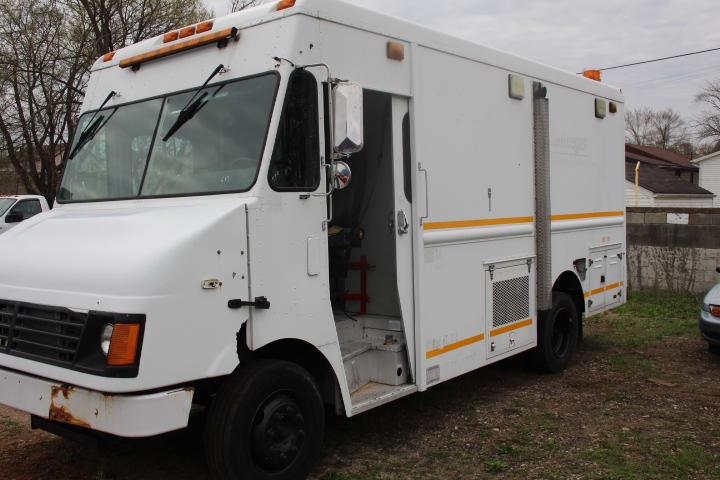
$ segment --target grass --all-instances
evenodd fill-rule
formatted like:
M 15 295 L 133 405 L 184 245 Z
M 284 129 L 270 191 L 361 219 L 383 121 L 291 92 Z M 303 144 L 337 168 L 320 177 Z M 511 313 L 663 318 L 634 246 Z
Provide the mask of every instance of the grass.
M 490 473 L 500 473 L 505 471 L 509 468 L 508 464 L 501 460 L 496 458 L 485 460 L 484 466 L 485 464 L 485 470 Z
M 326 480 L 360 480 L 360 477 L 358 477 L 344 473 L 334 472 L 333 472 L 326 476 Z
M 662 294 L 647 292 L 633 292 L 628 303 L 603 315 L 601 319 L 606 322 L 606 329 L 613 333 L 603 332 L 598 336 L 588 336 L 588 343 L 590 348 L 603 349 L 611 348 L 636 349 L 641 348 L 668 336 L 684 336 L 697 335 L 697 319 L 700 307 L 700 298 L 690 294 Z M 595 321 L 592 317 L 589 322 Z
M 0 430 L 4 436 L 14 436 L 19 434 L 25 429 L 21 424 L 10 418 L 5 416 L 0 416 Z

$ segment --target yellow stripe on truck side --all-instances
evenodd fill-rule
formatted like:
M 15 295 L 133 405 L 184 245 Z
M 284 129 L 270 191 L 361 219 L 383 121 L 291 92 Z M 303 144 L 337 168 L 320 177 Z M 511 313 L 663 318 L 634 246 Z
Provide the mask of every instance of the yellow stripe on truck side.
M 431 350 L 426 353 L 426 360 L 443 354 L 460 348 L 469 345 L 479 342 L 484 340 L 484 334 L 480 334 L 475 336 L 464 339 L 437 349 Z
M 531 223 L 535 220 L 533 216 L 523 216 L 521 217 L 493 218 L 489 219 L 458 220 L 452 221 L 428 222 L 422 225 L 424 230 L 440 230 L 503 225 L 511 225 L 518 224 Z M 611 211 L 609 212 L 598 212 L 584 213 L 562 214 L 551 216 L 551 220 L 556 221 L 585 219 L 624 216 L 624 212 L 620 211 Z
M 584 292 L 584 296 L 587 298 L 591 296 L 599 294 L 604 292 L 610 290 L 624 286 L 624 282 L 616 282 L 618 283 L 611 284 L 607 286 L 602 287 L 590 291 Z
M 512 324 L 496 329 L 495 329 L 490 332 L 490 336 L 492 337 L 528 326 L 533 324 L 533 319 L 527 319 L 522 321 Z
M 426 359 L 430 359 L 449 352 L 484 340 L 486 335 L 480 334 L 447 345 L 443 347 L 431 350 L 426 353 Z M 534 321 L 531 319 L 527 319 L 522 321 L 492 330 L 491 329 L 490 336 L 493 337 L 511 331 L 532 325 Z
M 432 222 L 425 223 L 423 226 L 424 230 L 450 229 L 476 227 L 529 223 L 533 222 L 533 216 L 528 216 L 526 217 L 520 217 L 500 218 L 488 219 L 466 220 L 454 221 Z

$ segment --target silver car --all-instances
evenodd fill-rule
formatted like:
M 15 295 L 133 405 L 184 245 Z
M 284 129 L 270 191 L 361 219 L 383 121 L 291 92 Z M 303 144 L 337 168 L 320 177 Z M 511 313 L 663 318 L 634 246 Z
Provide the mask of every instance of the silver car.
M 704 339 L 708 341 L 710 351 L 714 353 L 720 354 L 720 284 L 717 284 L 708 292 L 704 299 L 701 311 L 700 324 L 700 330 Z M 720 267 L 716 270 L 720 273 Z

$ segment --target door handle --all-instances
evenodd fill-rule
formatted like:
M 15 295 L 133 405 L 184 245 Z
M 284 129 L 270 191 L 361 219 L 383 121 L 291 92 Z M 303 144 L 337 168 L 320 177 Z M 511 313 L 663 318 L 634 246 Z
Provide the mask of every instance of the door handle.
M 398 234 L 402 235 L 403 234 L 407 234 L 409 230 L 409 223 L 405 214 L 403 210 L 399 210 L 397 214 L 397 226 Z

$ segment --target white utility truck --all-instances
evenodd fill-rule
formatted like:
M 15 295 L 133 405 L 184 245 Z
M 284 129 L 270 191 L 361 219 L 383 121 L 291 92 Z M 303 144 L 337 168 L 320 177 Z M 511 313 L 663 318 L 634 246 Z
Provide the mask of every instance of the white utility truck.
M 54 431 L 85 429 L 126 437 L 150 436 L 186 427 L 190 412 L 205 412 L 208 465 L 217 478 L 295 479 L 305 477 L 322 443 L 325 406 L 350 417 L 516 354 L 525 354 L 536 368 L 554 373 L 567 367 L 582 333 L 582 318 L 625 302 L 625 266 L 623 99 L 619 89 L 333 0 L 281 0 L 183 28 L 106 55 L 95 63 L 54 210 L 0 236 L 0 402 L 31 413 L 34 425 Z
M 50 210 L 47 200 L 43 196 L 35 195 L 9 195 L 7 196 L 0 196 L 0 233 L 6 232 L 23 221 L 33 217 L 38 214 Z

